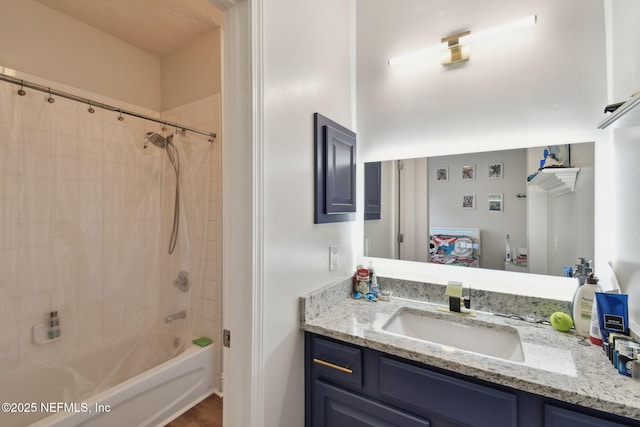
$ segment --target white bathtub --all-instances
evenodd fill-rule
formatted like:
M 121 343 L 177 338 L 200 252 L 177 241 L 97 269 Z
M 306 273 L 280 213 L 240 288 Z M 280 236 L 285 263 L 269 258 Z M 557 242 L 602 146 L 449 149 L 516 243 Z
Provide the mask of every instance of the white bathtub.
M 51 368 L 31 373 L 21 380 L 14 380 L 3 393 L 3 401 L 17 404 L 22 413 L 0 413 L 0 425 L 4 427 L 70 427 L 77 426 L 96 427 L 163 426 L 209 395 L 213 392 L 213 365 L 214 349 L 212 344 L 203 348 L 189 343 L 181 353 L 126 380 L 90 396 L 86 395 L 92 387 L 100 384 L 100 378 L 93 383 L 92 375 L 105 374 L 96 366 L 103 364 L 92 357 L 84 357 L 75 361 L 72 368 Z M 132 353 L 143 352 L 152 359 L 165 358 L 156 348 L 142 347 L 130 352 L 124 358 L 125 362 L 115 361 L 116 369 L 107 365 L 109 381 L 119 381 L 122 376 L 130 377 L 128 366 L 137 365 L 135 369 L 143 369 L 143 365 L 127 363 L 126 358 L 140 356 Z M 105 354 L 106 350 L 101 350 L 99 357 L 103 360 L 113 359 L 112 354 Z

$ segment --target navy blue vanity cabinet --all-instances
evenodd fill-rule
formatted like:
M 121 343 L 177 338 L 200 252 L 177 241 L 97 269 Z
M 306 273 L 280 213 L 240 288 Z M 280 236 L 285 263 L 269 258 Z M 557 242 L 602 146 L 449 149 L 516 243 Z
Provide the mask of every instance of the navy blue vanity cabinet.
M 640 421 L 633 420 L 480 380 L 348 343 L 306 332 L 305 337 L 305 427 L 403 426 L 463 427 L 640 427 Z

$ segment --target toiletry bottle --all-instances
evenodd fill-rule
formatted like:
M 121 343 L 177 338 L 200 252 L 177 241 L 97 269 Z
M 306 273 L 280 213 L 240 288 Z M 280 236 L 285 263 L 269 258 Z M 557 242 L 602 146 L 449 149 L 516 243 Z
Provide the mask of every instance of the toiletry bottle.
M 594 294 L 594 299 L 592 305 L 590 324 L 590 342 L 595 345 L 602 346 L 603 342 L 602 341 L 600 329 L 599 324 L 599 320 L 597 308 L 597 305 Z M 597 283 L 597 278 L 593 278 L 596 280 L 595 292 L 602 292 L 601 287 Z
M 55 338 L 55 320 L 57 315 L 56 312 L 52 311 L 50 312 L 49 327 L 47 332 L 47 336 L 50 340 Z
M 593 276 L 592 272 L 586 279 L 585 284 L 584 284 L 578 288 L 574 296 L 572 312 L 575 329 L 577 335 L 585 337 L 590 337 L 591 319 L 591 315 L 598 279 Z
M 379 295 L 379 286 L 377 282 L 377 276 L 374 274 L 376 273 L 371 273 L 370 278 L 371 276 L 371 293 L 377 298 Z
M 510 238 L 509 234 L 506 234 L 506 244 L 505 261 L 511 263 L 512 261 L 512 251 L 511 247 Z
M 370 292 L 372 294 L 376 297 L 379 295 L 379 287 L 377 281 L 377 277 L 376 275 L 371 261 L 370 260 L 368 268 L 369 272 Z
M 56 338 L 60 337 L 61 333 L 60 325 L 59 320 L 58 312 L 56 311 L 55 310 L 54 329 L 54 337 Z

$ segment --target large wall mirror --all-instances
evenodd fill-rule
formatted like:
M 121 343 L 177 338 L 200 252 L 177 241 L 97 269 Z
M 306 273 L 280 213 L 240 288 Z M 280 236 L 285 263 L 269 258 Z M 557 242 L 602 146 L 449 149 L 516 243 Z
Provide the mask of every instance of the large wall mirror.
M 564 267 L 576 265 L 578 258 L 594 259 L 594 142 L 583 143 L 408 159 L 384 161 L 366 170 L 379 176 L 365 176 L 366 206 L 375 205 L 378 212 L 364 221 L 364 256 L 448 264 L 464 267 L 525 272 L 558 276 L 564 275 Z M 545 168 L 539 167 L 547 154 Z M 375 184 L 380 188 L 370 191 Z

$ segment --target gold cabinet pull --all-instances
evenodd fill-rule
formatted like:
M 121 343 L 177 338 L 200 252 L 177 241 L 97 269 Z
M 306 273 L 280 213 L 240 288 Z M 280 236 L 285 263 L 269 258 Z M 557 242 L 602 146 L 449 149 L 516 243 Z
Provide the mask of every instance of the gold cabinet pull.
M 344 367 L 330 363 L 320 359 L 315 358 L 314 357 L 313 362 L 327 367 L 332 368 L 345 373 L 352 374 L 353 372 L 352 370 L 347 367 Z

